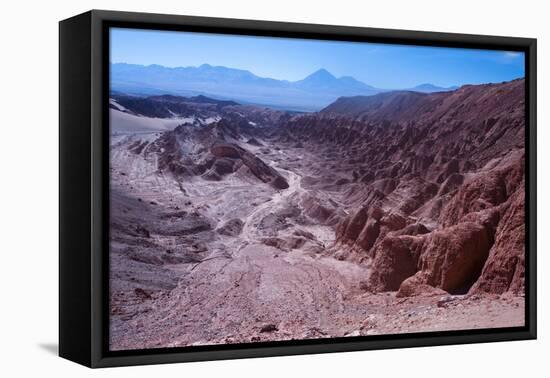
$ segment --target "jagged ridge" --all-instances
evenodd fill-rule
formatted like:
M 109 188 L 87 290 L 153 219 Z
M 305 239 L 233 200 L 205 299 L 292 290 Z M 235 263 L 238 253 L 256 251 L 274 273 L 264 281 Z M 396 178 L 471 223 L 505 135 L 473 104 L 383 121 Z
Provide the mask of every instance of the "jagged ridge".
M 371 262 L 372 268 L 369 284 L 371 290 L 380 291 L 402 289 L 400 293 L 411 293 L 410 286 L 439 288 L 454 293 L 485 291 L 499 293 L 507 291 L 522 292 L 524 287 L 524 226 L 521 220 L 524 215 L 524 79 L 505 83 L 462 87 L 456 91 L 430 94 L 407 92 L 394 92 L 365 97 L 341 98 L 318 114 L 294 117 L 280 132 L 280 140 L 306 142 L 317 149 L 321 164 L 340 173 L 341 177 L 331 189 L 339 191 L 350 215 L 342 219 L 337 227 L 337 244 L 333 250 L 337 256 Z M 321 176 L 329 174 L 320 168 L 317 173 Z

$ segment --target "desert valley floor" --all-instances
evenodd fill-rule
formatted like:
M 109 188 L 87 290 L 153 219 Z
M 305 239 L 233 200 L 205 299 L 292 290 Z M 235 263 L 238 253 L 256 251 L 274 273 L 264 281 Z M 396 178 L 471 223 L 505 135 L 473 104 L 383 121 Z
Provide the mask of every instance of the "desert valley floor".
M 455 91 L 438 93 L 392 92 L 373 96 L 342 98 L 318 113 L 293 114 L 199 96 L 194 98 L 163 96 L 140 98 L 116 94 L 111 100 L 111 157 L 110 348 L 117 350 L 466 329 L 523 326 L 524 322 L 524 163 L 523 80 L 500 84 L 463 87 Z

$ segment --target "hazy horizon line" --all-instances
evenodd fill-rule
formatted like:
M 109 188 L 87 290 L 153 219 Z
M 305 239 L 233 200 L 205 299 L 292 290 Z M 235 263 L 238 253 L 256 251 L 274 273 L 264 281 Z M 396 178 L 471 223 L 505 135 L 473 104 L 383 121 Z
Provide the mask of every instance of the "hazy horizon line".
M 181 65 L 175 66 L 170 66 L 153 63 L 149 64 L 131 63 L 119 61 L 121 62 L 110 62 L 109 65 L 120 64 L 133 65 L 146 67 L 157 66 L 169 69 L 199 68 L 202 66 L 209 66 L 215 68 L 223 68 L 247 72 L 261 79 L 269 79 L 291 83 L 295 83 L 305 79 L 310 76 L 320 71 L 325 71 L 335 78 L 340 79 L 349 77 L 363 84 L 371 86 L 376 89 L 389 90 L 412 88 L 424 85 L 432 85 L 436 87 L 447 89 L 448 88 L 459 87 L 465 85 L 487 84 L 491 82 L 479 83 L 470 83 L 454 84 L 450 86 L 446 86 L 434 83 L 435 82 L 421 82 L 411 87 L 404 86 L 399 88 L 377 87 L 371 85 L 351 75 L 344 75 L 338 76 L 323 67 L 313 71 L 308 75 L 299 80 L 279 79 L 273 77 L 263 76 L 259 75 L 248 69 L 219 65 L 215 65 L 208 63 L 203 63 L 199 65 L 193 65 L 185 66 Z M 509 80 L 510 81 L 519 79 L 519 77 Z
M 153 63 L 149 64 L 131 63 L 119 61 L 121 62 L 109 62 L 110 65 L 119 64 L 133 65 L 146 67 L 157 66 L 169 69 L 192 68 L 199 68 L 202 66 L 209 66 L 215 68 L 223 68 L 247 72 L 259 78 L 274 80 L 291 83 L 295 83 L 305 79 L 310 76 L 320 71 L 325 71 L 335 78 L 340 79 L 349 77 L 361 83 L 372 87 L 376 89 L 391 91 L 396 90 L 400 90 L 413 89 L 425 85 L 431 85 L 443 89 L 457 89 L 466 85 L 474 85 L 495 84 L 514 81 L 520 79 L 524 79 L 525 75 L 520 76 L 502 81 L 489 81 L 476 83 L 472 82 L 456 83 L 452 85 L 448 86 L 443 85 L 430 81 L 419 82 L 419 83 L 413 86 L 393 87 L 377 87 L 358 79 L 351 75 L 345 75 L 337 76 L 323 67 L 313 71 L 303 78 L 298 80 L 278 79 L 273 77 L 263 76 L 259 75 L 248 69 L 239 68 L 220 65 L 215 65 L 208 63 L 203 63 L 199 65 L 179 66 L 170 66 Z

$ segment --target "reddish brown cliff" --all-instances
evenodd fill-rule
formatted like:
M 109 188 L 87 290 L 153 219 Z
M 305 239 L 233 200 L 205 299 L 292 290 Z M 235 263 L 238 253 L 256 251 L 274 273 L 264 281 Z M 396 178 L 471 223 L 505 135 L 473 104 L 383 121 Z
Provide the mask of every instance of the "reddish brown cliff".
M 321 179 L 311 182 L 310 186 L 339 193 L 348 215 L 342 217 L 336 228 L 337 240 L 334 250 L 341 257 L 370 263 L 369 289 L 373 291 L 400 290 L 400 295 L 412 295 L 437 289 L 453 293 L 480 292 L 502 293 L 508 291 L 521 292 L 524 287 L 525 198 L 524 115 L 524 79 L 505 83 L 463 87 L 455 91 L 430 94 L 407 92 L 394 92 L 365 97 L 341 98 L 318 114 L 293 117 L 281 130 L 280 139 L 289 142 L 297 141 L 314 148 L 321 159 L 317 172 Z M 334 177 L 332 185 L 326 185 L 327 177 Z

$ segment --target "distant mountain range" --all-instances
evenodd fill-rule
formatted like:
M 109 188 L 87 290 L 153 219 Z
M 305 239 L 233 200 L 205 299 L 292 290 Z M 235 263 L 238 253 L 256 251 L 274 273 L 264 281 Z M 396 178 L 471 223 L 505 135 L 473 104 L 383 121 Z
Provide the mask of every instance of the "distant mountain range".
M 427 93 L 431 93 L 449 91 L 455 90 L 459 88 L 458 86 L 444 87 L 435 86 L 435 85 L 427 83 L 426 83 L 418 85 L 412 88 L 406 89 L 407 90 L 418 92 Z
M 205 95 L 234 100 L 245 103 L 266 105 L 287 110 L 308 111 L 316 111 L 328 105 L 343 96 L 367 96 L 389 91 L 368 85 L 350 76 L 336 77 L 323 68 L 301 80 L 292 82 L 290 81 L 259 77 L 249 71 L 205 64 L 198 67 L 181 67 L 171 68 L 158 65 L 141 65 L 121 63 L 113 63 L 111 67 L 111 90 L 136 95 L 154 95 L 169 94 L 189 96 Z M 451 90 L 457 87 L 444 88 L 429 84 L 424 84 L 406 90 L 428 93 Z

